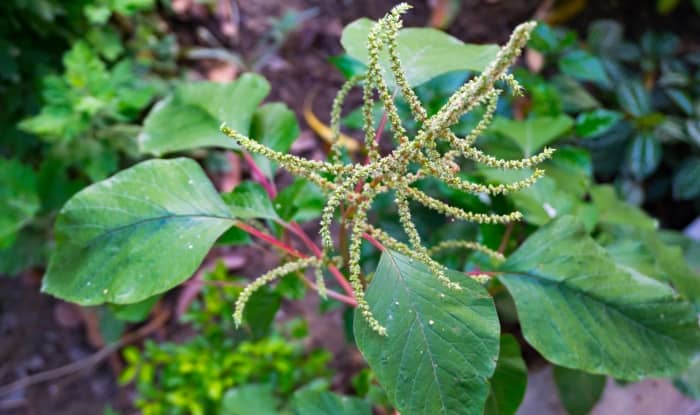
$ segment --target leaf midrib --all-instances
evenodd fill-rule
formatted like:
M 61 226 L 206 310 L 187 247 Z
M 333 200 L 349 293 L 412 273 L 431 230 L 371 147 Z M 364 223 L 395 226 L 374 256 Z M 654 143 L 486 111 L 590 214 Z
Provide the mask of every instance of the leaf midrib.
M 224 220 L 235 222 L 235 219 L 231 217 L 220 216 L 216 215 L 196 214 L 170 214 L 154 217 L 146 218 L 113 228 L 92 238 L 84 244 L 84 247 L 90 247 L 101 239 L 106 238 L 112 235 L 147 223 L 168 219 L 198 218 Z
M 633 318 L 632 318 L 615 304 L 607 301 L 589 292 L 581 290 L 577 290 L 565 283 L 569 280 L 559 281 L 541 277 L 536 274 L 522 271 L 511 271 L 507 274 L 517 274 L 534 280 L 538 283 L 543 285 L 548 284 L 552 286 L 556 286 L 559 290 L 582 294 L 605 307 L 612 309 L 627 320 L 647 331 L 655 334 L 668 340 L 676 346 L 681 343 L 665 334 L 656 331 Z
M 387 250 L 386 252 L 391 260 L 391 263 L 397 272 L 398 276 L 402 282 L 402 286 L 409 300 L 409 306 L 412 308 L 415 315 L 415 320 L 419 322 L 422 336 L 427 349 L 426 351 L 429 355 L 431 364 L 431 368 L 437 388 L 438 388 L 442 413 L 447 410 L 443 396 L 443 391 L 436 372 L 436 366 L 433 358 L 433 354 L 430 348 L 430 344 L 428 341 L 425 331 L 424 323 L 420 318 L 417 308 L 414 303 L 413 298 L 410 292 L 407 288 L 407 284 L 405 278 L 403 278 L 402 272 L 395 259 L 393 253 Z

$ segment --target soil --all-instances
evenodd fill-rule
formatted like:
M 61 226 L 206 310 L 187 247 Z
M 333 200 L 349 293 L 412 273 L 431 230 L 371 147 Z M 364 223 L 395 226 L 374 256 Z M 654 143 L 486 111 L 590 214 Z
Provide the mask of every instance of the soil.
M 217 11 L 210 13 L 195 4 L 192 9 L 168 20 L 180 43 L 187 46 L 201 43 L 201 28 L 205 28 L 219 44 L 248 58 L 260 38 L 269 29 L 269 16 L 279 16 L 290 7 L 299 10 L 315 8 L 317 14 L 289 36 L 260 72 L 272 83 L 269 101 L 283 101 L 297 113 L 307 146 L 298 149 L 310 156 L 320 148 L 309 128 L 303 121 L 302 112 L 304 99 L 310 91 L 317 91 L 313 110 L 320 119 L 327 122 L 331 103 L 335 92 L 342 82 L 342 78 L 327 59 L 342 52 L 339 42 L 342 27 L 363 15 L 377 19 L 396 3 L 391 1 L 355 0 L 328 1 L 324 0 L 243 0 L 239 2 L 239 23 L 236 36 L 226 31 L 228 16 Z M 70 315 L 59 301 L 39 293 L 40 272 L 15 279 L 0 278 L 0 385 L 5 385 L 20 378 L 83 359 L 97 350 L 90 342 L 80 318 Z M 79 374 L 16 391 L 9 396 L 0 397 L 0 415 L 49 414 L 55 415 L 102 414 L 106 404 L 125 413 L 136 413 L 131 406 L 131 390 L 116 385 L 115 374 L 120 362 L 112 359 Z M 532 17 L 541 2 L 537 0 L 508 1 L 504 0 L 463 0 L 463 10 L 449 29 L 449 33 L 469 43 L 504 42 L 516 24 Z M 285 305 L 285 314 L 302 312 L 312 319 L 312 343 L 330 349 L 336 356 L 334 364 L 345 377 L 334 380 L 341 387 L 348 384 L 348 375 L 363 364 L 356 350 L 349 350 L 342 336 L 327 333 L 343 333 L 343 320 L 338 312 L 323 318 L 316 317 L 314 300 L 296 305 Z M 430 17 L 426 1 L 413 1 L 415 8 L 406 17 L 406 26 L 424 26 Z M 247 258 L 247 273 L 254 274 L 272 259 L 260 255 L 260 250 L 239 251 Z M 188 330 L 172 321 L 159 336 L 170 338 L 180 338 Z M 197 73 L 206 75 L 207 65 L 194 64 Z M 171 297 L 164 306 L 175 308 Z

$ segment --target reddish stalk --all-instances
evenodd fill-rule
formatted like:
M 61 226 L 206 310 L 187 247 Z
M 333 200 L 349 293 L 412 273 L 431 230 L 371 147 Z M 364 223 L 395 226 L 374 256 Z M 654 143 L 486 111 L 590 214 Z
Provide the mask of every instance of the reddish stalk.
M 262 171 L 257 165 L 252 157 L 249 153 L 244 151 L 243 154 L 245 159 L 251 170 L 251 175 L 253 179 L 264 187 L 270 198 L 275 198 L 277 194 L 276 188 L 273 182 L 269 181 L 268 179 Z
M 501 241 L 497 251 L 498 252 L 502 254 L 504 253 L 510 239 L 514 226 L 514 222 L 509 222 L 507 225 Z
M 308 256 L 300 252 L 272 236 L 251 226 L 241 222 L 237 222 L 235 226 L 279 248 L 293 256 L 300 258 L 307 258 Z M 296 235 L 300 237 L 309 247 L 315 255 L 320 257 L 321 253 L 320 249 L 315 245 L 298 224 L 288 224 L 280 222 L 281 225 L 288 229 Z M 347 294 L 354 300 L 354 294 L 350 284 L 337 267 L 329 264 L 329 270 Z
M 353 307 L 357 307 L 357 301 L 351 296 L 347 296 L 336 292 L 326 288 L 326 293 L 328 297 L 335 299 L 349 305 Z M 302 281 L 309 287 L 313 289 L 318 292 L 318 287 L 313 283 L 304 277 L 301 277 Z
M 386 125 L 388 119 L 388 115 L 385 109 L 383 113 L 379 123 L 378 128 L 375 134 L 374 141 L 378 148 L 380 143 L 381 137 Z M 355 187 L 355 192 L 358 193 L 362 190 L 363 181 L 359 181 Z M 370 162 L 369 155 L 365 157 L 364 163 L 365 165 Z M 396 90 L 395 92 L 392 98 L 396 96 Z
M 312 252 L 318 257 L 322 257 L 322 251 L 309 237 L 304 231 L 298 223 L 294 222 L 288 223 L 280 222 L 281 225 L 299 237 Z M 352 287 L 340 270 L 335 265 L 329 265 L 328 269 L 347 294 L 354 298 L 354 293 Z
M 269 243 L 279 248 L 293 256 L 300 258 L 307 258 L 308 256 L 298 251 L 292 247 L 286 244 L 272 236 L 249 225 L 242 222 L 236 222 L 235 226 L 247 232 L 252 235 Z
M 494 271 L 490 271 L 472 270 L 474 271 L 469 271 L 464 273 L 471 276 L 480 275 L 482 275 L 495 276 L 499 274 L 500 274 L 500 272 Z
M 386 249 L 382 244 L 373 237 L 367 233 L 363 233 L 363 238 L 367 240 L 369 242 L 379 250 L 381 251 L 385 251 Z

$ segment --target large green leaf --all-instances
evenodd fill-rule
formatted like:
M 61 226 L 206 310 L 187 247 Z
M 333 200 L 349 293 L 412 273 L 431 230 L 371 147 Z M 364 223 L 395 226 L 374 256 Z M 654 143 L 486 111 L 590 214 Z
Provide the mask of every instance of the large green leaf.
M 343 396 L 331 392 L 323 391 L 318 391 L 306 389 L 295 393 L 293 399 L 293 406 L 295 414 L 300 415 L 371 415 L 372 411 L 369 403 L 361 399 Z
M 555 117 L 541 117 L 531 118 L 524 121 L 519 121 L 511 120 L 501 117 L 496 117 L 489 130 L 499 133 L 512 140 L 522 149 L 525 156 L 530 156 L 534 154 L 544 146 L 554 141 L 559 138 L 571 128 L 573 124 L 573 120 L 567 115 L 562 115 Z
M 360 313 L 355 313 L 354 331 L 357 344 L 392 402 L 403 415 L 482 414 L 489 389 L 487 380 L 494 372 L 499 345 L 499 324 L 493 301 L 483 287 L 463 274 L 447 270 L 447 276 L 462 285 L 462 291 L 449 290 L 432 274 L 427 266 L 394 252 L 385 251 L 366 293 L 366 298 L 375 316 L 387 329 L 389 336 L 381 336 L 371 329 Z
M 203 171 L 194 160 L 181 158 L 170 160 L 152 160 L 143 162 L 108 179 L 84 189 L 68 201 L 57 218 L 55 232 L 57 245 L 43 281 L 43 291 L 61 298 L 84 305 L 98 304 L 108 302 L 123 304 L 137 302 L 174 287 L 192 275 L 218 237 L 233 224 L 232 214 L 219 196 Z
M 559 366 L 555 366 L 553 372 L 554 379 L 562 404 L 570 415 L 587 415 L 599 400 L 605 387 L 606 377 L 604 376 L 592 374 Z
M 460 70 L 482 71 L 490 62 L 494 60 L 499 50 L 498 45 L 479 45 L 467 44 L 441 31 L 430 28 L 407 28 L 400 30 L 398 37 L 398 53 L 402 61 L 408 82 L 412 86 L 416 86 L 444 73 Z M 348 55 L 366 64 L 368 62 L 367 37 L 372 26 L 375 22 L 369 19 L 361 18 L 347 25 L 342 34 L 341 43 Z M 392 79 L 387 52 L 383 51 L 380 55 L 380 63 L 388 79 Z
M 249 181 L 245 181 L 234 188 L 232 192 L 222 195 L 223 200 L 228 206 L 234 216 L 239 218 L 246 219 L 262 218 L 275 220 L 279 218 L 266 191 L 260 184 Z
M 277 408 L 279 405 L 278 399 L 274 394 L 272 385 L 266 384 L 246 384 L 226 391 L 222 400 L 220 415 L 248 415 L 252 414 L 259 415 L 279 415 Z
M 287 153 L 290 149 L 293 142 L 299 135 L 300 131 L 298 123 L 294 112 L 285 105 L 281 103 L 270 103 L 264 105 L 257 109 L 253 115 L 250 131 L 250 137 L 276 151 L 283 153 Z M 274 163 L 266 157 L 256 154 L 252 155 L 258 167 L 271 179 L 275 170 Z
M 489 382 L 491 388 L 489 396 L 486 403 L 485 415 L 511 415 L 515 414 L 524 397 L 527 384 L 527 367 L 521 356 L 520 346 L 515 338 L 509 334 L 503 334 L 500 340 L 500 350 L 496 368 L 493 376 Z
M 696 313 L 691 304 L 680 299 L 673 289 L 667 285 L 628 267 L 615 263 L 608 253 L 591 238 L 581 223 L 573 217 L 565 216 L 547 224 L 526 240 L 501 268 L 505 272 L 500 278 L 515 300 L 524 336 L 544 357 L 556 364 L 593 373 L 605 374 L 621 379 L 635 380 L 652 376 L 670 376 L 687 368 L 691 359 L 700 349 L 700 330 Z
M 37 191 L 37 181 L 35 171 L 15 160 L 0 159 L 0 204 L 0 248 L 8 247 L 14 238 L 16 231 L 29 222 L 40 208 L 40 203 Z
M 192 82 L 179 85 L 173 94 L 157 104 L 146 117 L 143 130 L 139 137 L 140 151 L 158 156 L 168 153 L 205 147 L 218 147 L 238 149 L 237 143 L 224 135 L 218 130 L 223 121 L 231 128 L 243 134 L 248 134 L 253 114 L 259 104 L 269 91 L 269 85 L 263 77 L 253 74 L 244 74 L 237 81 L 226 84 L 211 82 Z

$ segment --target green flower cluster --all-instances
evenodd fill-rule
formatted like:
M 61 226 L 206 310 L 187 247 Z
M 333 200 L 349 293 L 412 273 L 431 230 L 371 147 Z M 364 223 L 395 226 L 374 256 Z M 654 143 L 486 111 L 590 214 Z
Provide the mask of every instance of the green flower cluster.
M 517 58 L 535 26 L 534 22 L 523 23 L 515 29 L 509 41 L 482 73 L 460 87 L 436 114 L 430 117 L 408 82 L 398 54 L 397 34 L 402 26 L 401 15 L 411 7 L 403 2 L 375 24 L 368 35 L 367 46 L 369 52 L 368 67 L 365 75 L 352 78 L 341 88 L 332 106 L 331 122 L 336 141 L 327 162 L 312 161 L 276 152 L 225 126 L 220 129 L 250 152 L 261 154 L 275 161 L 294 174 L 302 176 L 315 183 L 330 196 L 322 213 L 320 233 L 324 249 L 323 258 L 298 261 L 290 265 L 296 270 L 311 266 L 317 268 L 329 262 L 334 249 L 330 228 L 336 210 L 345 203 L 349 212 L 355 213 L 348 225 L 352 233 L 349 251 L 349 278 L 361 313 L 376 332 L 386 336 L 386 330 L 374 317 L 365 299 L 361 280 L 360 251 L 363 237 L 368 234 L 390 249 L 394 249 L 428 265 L 439 280 L 452 289 L 459 290 L 461 286 L 446 277 L 443 266 L 431 258 L 431 251 L 424 246 L 412 219 L 409 202 L 414 201 L 452 218 L 481 223 L 505 223 L 522 219 L 520 211 L 504 215 L 468 212 L 433 198 L 411 185 L 431 175 L 457 190 L 494 195 L 511 193 L 532 185 L 545 172 L 537 168 L 529 178 L 509 184 L 494 185 L 474 183 L 462 180 L 455 172 L 455 159 L 460 156 L 488 166 L 504 169 L 523 169 L 535 166 L 552 156 L 553 149 L 545 149 L 540 154 L 521 160 L 503 160 L 485 154 L 472 145 L 491 122 L 501 91 L 495 86 L 500 80 L 518 95 L 523 89 L 507 71 Z M 363 87 L 363 108 L 365 143 L 368 161 L 364 164 L 344 164 L 338 154 L 341 148 L 337 143 L 342 105 L 351 88 L 358 85 Z M 395 192 L 400 222 L 408 238 L 410 247 L 368 223 L 367 214 L 376 196 L 389 191 Z M 422 125 L 415 137 L 408 137 L 394 102 L 394 95 L 383 74 L 379 58 L 384 49 L 388 55 L 391 71 L 398 89 L 407 102 L 415 119 Z M 382 156 L 376 139 L 378 135 L 372 115 L 375 92 L 385 109 L 393 137 L 397 145 L 389 154 Z M 485 106 L 485 115 L 467 137 L 458 137 L 450 129 L 464 114 L 479 106 Z M 501 255 L 475 242 L 457 243 L 443 246 L 474 249 L 500 259 Z M 252 283 L 249 293 L 281 274 L 274 270 Z M 247 297 L 241 296 L 236 312 L 239 319 Z M 438 148 L 438 142 L 446 142 L 450 149 L 442 154 Z

